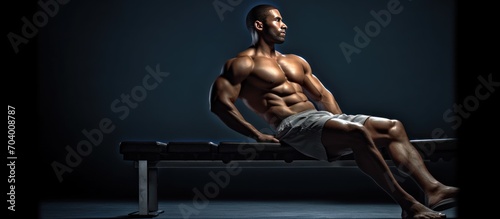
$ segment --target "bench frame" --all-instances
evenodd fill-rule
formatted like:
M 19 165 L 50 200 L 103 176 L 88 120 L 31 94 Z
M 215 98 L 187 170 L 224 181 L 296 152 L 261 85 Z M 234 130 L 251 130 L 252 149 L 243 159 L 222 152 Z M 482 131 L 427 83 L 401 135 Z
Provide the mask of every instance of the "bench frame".
M 133 161 L 138 171 L 138 210 L 128 214 L 133 217 L 155 217 L 164 212 L 158 208 L 158 174 L 159 168 L 191 168 L 224 167 L 230 162 L 237 162 L 242 168 L 267 168 L 271 167 L 288 168 L 346 167 L 357 167 L 352 154 L 343 156 L 333 161 L 320 161 L 306 156 L 289 146 L 276 143 L 232 142 L 222 142 L 218 144 L 211 142 L 172 142 L 166 143 L 154 141 L 122 141 L 120 145 L 120 153 L 124 155 L 124 160 Z M 457 140 L 452 138 L 444 139 L 419 139 L 410 141 L 420 153 L 426 162 L 435 162 L 439 160 L 449 161 L 455 158 L 455 154 L 457 147 Z M 254 149 L 255 156 L 249 157 L 242 154 L 242 148 Z M 386 150 L 380 149 L 390 167 L 395 165 L 388 158 Z

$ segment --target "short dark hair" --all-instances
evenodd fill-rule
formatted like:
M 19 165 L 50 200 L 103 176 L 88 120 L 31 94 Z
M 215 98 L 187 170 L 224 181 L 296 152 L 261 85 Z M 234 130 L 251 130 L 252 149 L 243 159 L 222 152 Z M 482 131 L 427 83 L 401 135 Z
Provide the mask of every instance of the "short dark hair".
M 268 14 L 269 10 L 276 9 L 277 9 L 275 6 L 267 4 L 262 4 L 254 7 L 249 11 L 246 17 L 246 25 L 249 31 L 252 32 L 254 29 L 254 23 L 256 20 L 263 21 L 264 21 L 266 17 Z

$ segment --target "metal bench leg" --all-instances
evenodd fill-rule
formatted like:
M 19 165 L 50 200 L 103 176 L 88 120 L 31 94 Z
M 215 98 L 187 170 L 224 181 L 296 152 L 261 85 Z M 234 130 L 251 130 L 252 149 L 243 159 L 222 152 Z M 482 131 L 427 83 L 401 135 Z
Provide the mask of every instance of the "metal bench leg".
M 162 210 L 158 210 L 157 187 L 158 185 L 158 168 L 154 167 L 148 168 L 148 160 L 138 160 L 139 184 L 139 211 L 129 214 L 131 216 L 154 217 L 165 211 Z
M 156 167 L 152 168 L 148 168 L 148 206 L 149 212 L 156 212 L 161 213 L 164 211 L 159 212 L 158 209 L 158 199 L 157 195 L 158 189 L 158 169 L 159 168 Z

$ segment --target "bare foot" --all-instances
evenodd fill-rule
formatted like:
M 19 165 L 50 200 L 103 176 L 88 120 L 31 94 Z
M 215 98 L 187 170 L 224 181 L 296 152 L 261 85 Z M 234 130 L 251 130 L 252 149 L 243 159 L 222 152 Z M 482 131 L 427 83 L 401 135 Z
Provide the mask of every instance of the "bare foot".
M 437 212 L 428 208 L 423 205 L 419 203 L 415 203 L 407 210 L 403 210 L 402 214 L 401 215 L 403 219 L 439 219 L 446 218 L 446 215 L 443 213 Z
M 457 198 L 459 192 L 459 188 L 450 186 L 441 186 L 427 196 L 427 205 L 430 209 L 440 211 L 448 209 L 456 206 Z

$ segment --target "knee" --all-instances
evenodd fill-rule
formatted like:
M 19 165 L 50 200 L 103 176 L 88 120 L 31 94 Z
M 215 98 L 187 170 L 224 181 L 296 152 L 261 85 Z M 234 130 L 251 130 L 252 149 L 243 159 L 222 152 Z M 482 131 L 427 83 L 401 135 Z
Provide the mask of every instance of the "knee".
M 400 137 L 401 136 L 405 135 L 405 130 L 402 122 L 398 120 L 392 119 L 388 121 L 390 122 L 389 126 L 388 133 L 391 138 L 396 139 Z
M 356 142 L 362 145 L 364 145 L 369 144 L 371 137 L 370 139 L 370 135 L 368 129 L 362 125 L 355 123 L 350 123 L 346 125 L 346 130 L 348 134 L 352 138 L 351 141 Z

